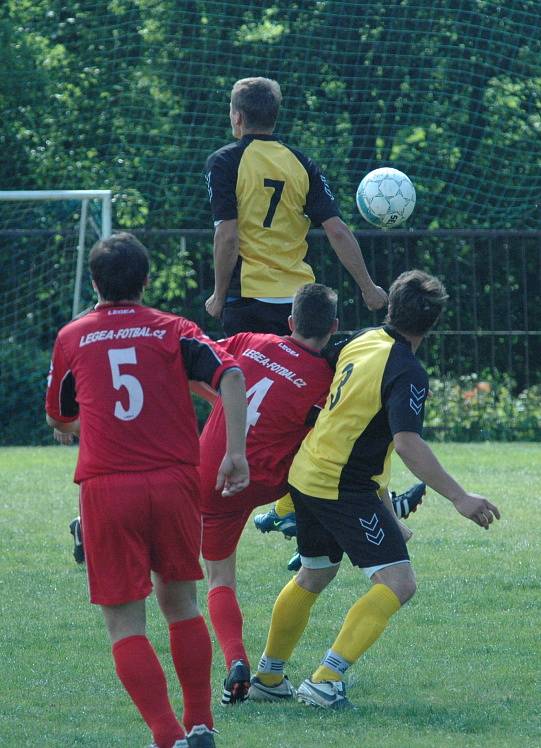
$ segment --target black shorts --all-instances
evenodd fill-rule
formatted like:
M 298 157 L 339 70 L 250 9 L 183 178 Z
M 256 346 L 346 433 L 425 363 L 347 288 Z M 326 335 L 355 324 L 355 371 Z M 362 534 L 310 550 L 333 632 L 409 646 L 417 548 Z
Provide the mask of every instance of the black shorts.
M 271 333 L 282 336 L 290 334 L 288 319 L 291 313 L 292 303 L 280 303 L 276 304 L 260 301 L 256 299 L 240 298 L 240 299 L 226 303 L 223 310 L 221 320 L 226 337 L 229 337 L 240 332 Z
M 295 506 L 297 522 L 297 542 L 300 555 L 309 558 L 328 556 L 331 562 L 336 563 L 341 561 L 345 552 L 353 564 L 362 568 L 407 561 L 409 560 L 409 555 L 397 522 L 375 492 L 369 492 L 333 500 L 317 498 L 305 495 L 290 485 L 290 492 Z

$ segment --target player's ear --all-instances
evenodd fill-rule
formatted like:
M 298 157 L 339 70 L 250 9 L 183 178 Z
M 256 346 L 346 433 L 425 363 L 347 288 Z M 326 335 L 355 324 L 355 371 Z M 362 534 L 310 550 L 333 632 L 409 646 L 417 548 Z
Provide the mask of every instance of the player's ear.
M 294 318 L 290 315 L 288 318 L 288 325 L 291 332 L 294 332 L 295 327 L 293 319 Z
M 337 318 L 335 318 L 331 328 L 331 334 L 333 334 L 337 332 L 339 325 L 339 319 Z
M 230 105 L 230 119 L 232 127 L 234 133 L 239 133 L 242 123 L 242 113 L 234 109 Z

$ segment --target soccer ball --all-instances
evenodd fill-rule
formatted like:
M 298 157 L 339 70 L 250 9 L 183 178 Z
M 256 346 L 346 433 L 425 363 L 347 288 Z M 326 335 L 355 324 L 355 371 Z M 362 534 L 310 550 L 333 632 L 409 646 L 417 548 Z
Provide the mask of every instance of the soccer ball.
M 382 167 L 372 171 L 365 176 L 360 183 L 356 195 L 356 202 L 359 210 L 364 219 L 373 225 L 380 228 L 397 226 L 403 223 L 411 214 L 415 206 L 416 196 L 414 187 L 407 175 L 391 167 Z

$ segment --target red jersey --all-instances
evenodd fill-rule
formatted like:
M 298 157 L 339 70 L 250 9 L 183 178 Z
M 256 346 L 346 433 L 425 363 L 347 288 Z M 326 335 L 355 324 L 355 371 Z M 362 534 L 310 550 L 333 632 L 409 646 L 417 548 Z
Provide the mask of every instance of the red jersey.
M 181 317 L 137 304 L 113 304 L 99 307 L 61 329 L 55 342 L 46 398 L 46 412 L 55 420 L 68 422 L 80 417 L 80 449 L 75 475 L 76 482 L 102 474 L 160 469 L 178 463 L 199 464 L 199 449 L 196 419 L 189 390 L 188 379 L 203 381 L 217 388 L 224 370 L 239 366 L 221 347 L 206 336 L 193 322 Z
M 252 482 L 270 485 L 286 484 L 290 464 L 302 440 L 313 424 L 315 406 L 323 407 L 333 376 L 333 369 L 319 353 L 305 347 L 291 337 L 281 337 L 271 334 L 245 332 L 219 342 L 227 351 L 236 358 L 245 376 L 247 403 L 247 439 L 246 452 Z M 202 471 L 210 478 L 209 471 L 216 472 L 225 451 L 226 441 L 225 421 L 221 401 L 217 400 L 200 437 Z

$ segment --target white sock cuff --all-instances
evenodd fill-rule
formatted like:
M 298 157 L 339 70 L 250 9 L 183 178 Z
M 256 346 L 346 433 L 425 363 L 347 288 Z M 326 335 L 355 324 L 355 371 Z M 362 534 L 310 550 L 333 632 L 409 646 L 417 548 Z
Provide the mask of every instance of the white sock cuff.
M 330 648 L 321 662 L 322 665 L 332 670 L 342 676 L 350 666 L 352 664 L 331 649 Z
M 258 668 L 258 672 L 272 674 L 279 674 L 283 673 L 284 666 L 286 661 L 269 657 L 267 655 L 263 654 L 259 662 Z

